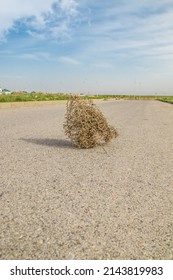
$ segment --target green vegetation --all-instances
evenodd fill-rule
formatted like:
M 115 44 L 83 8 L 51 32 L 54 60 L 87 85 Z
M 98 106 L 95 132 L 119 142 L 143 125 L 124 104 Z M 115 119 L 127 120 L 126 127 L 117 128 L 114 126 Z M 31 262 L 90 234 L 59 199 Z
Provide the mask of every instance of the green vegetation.
M 50 94 L 38 92 L 31 93 L 31 94 L 23 92 L 16 92 L 16 93 L 5 95 L 0 95 L 0 102 L 20 102 L 37 101 L 43 101 L 60 100 L 67 100 L 69 95 L 67 94 Z
M 166 96 L 168 97 L 162 97 L 158 98 L 159 101 L 166 102 L 172 104 L 173 104 L 173 96 L 168 96 L 170 97 Z
M 0 97 L 0 102 L 18 102 L 37 101 L 42 101 L 61 100 L 66 100 L 69 98 L 70 94 L 56 93 L 52 93 L 34 92 L 30 93 L 24 92 L 15 92 L 15 93 L 4 95 L 6 94 L 1 94 Z M 147 96 L 127 95 L 81 95 L 82 100 L 83 99 L 101 99 L 105 101 L 112 99 L 115 100 L 158 100 L 166 102 L 173 103 L 173 96 L 157 96 L 157 97 L 152 95 L 150 96 L 145 95 Z

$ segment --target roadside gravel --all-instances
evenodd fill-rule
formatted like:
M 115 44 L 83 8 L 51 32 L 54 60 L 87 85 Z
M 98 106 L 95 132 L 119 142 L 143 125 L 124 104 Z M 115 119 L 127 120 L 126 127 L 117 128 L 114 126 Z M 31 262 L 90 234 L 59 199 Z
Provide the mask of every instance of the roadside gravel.
M 173 166 L 173 105 L 154 101 L 98 101 L 97 103 L 110 123 L 118 129 L 119 136 L 110 143 L 104 146 L 86 150 L 72 147 L 69 140 L 64 137 L 63 125 L 65 110 L 65 104 L 39 107 L 0 109 L 0 116 L 0 255 L 0 259 L 173 259 L 173 178 L 172 174 Z

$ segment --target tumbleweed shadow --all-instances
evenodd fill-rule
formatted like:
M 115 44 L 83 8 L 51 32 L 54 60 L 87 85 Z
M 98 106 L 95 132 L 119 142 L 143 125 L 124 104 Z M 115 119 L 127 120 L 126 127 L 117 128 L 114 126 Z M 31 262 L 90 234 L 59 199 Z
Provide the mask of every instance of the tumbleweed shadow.
M 71 144 L 71 142 L 70 141 L 63 139 L 54 139 L 46 138 L 42 139 L 38 138 L 20 138 L 20 140 L 30 143 L 38 145 L 53 147 L 64 148 L 71 149 L 75 147 Z

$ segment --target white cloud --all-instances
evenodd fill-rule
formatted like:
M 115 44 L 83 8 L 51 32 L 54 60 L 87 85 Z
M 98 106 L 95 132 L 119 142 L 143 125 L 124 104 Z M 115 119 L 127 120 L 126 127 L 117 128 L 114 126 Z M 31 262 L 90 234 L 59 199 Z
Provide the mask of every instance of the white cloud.
M 26 26 L 29 35 L 36 35 L 40 36 L 40 33 L 48 33 L 50 37 L 51 33 L 53 29 L 53 35 L 58 35 L 62 36 L 64 28 L 64 25 L 66 25 L 66 30 L 70 25 L 70 18 L 77 16 L 77 4 L 76 0 L 16 0 L 1 0 L 0 9 L 0 39 L 3 40 L 12 28 L 17 28 L 16 23 L 21 22 Z M 59 29 L 59 35 L 57 33 Z
M 62 0 L 60 3 L 60 5 L 61 9 L 67 13 L 68 15 L 72 16 L 77 15 L 77 7 L 78 5 L 76 1 L 74 0 Z
M 81 63 L 79 61 L 70 57 L 64 56 L 63 56 L 59 58 L 59 60 L 66 63 L 75 65 L 79 65 Z
M 101 62 L 99 63 L 93 63 L 91 66 L 93 67 L 107 69 L 111 68 L 114 66 L 112 64 L 105 62 Z
M 159 1 L 152 0 L 154 1 L 152 2 L 148 0 L 140 1 L 135 0 L 127 1 L 122 0 L 120 4 L 116 4 L 112 1 L 103 6 L 99 3 L 95 4 L 100 8 L 100 12 L 91 22 L 92 25 L 87 35 L 87 46 L 90 54 L 95 53 L 99 58 L 99 53 L 103 57 L 119 57 L 125 53 L 125 57 L 148 56 L 158 58 L 168 57 L 168 50 L 169 52 L 169 58 L 173 53 L 173 39 L 172 35 L 173 25 L 173 4 L 171 0 Z M 93 44 L 89 44 L 91 40 Z
M 25 59 L 26 61 L 26 59 L 38 61 L 42 60 L 46 61 L 44 60 L 49 60 L 50 62 L 51 58 L 51 55 L 49 53 L 43 52 L 35 52 L 30 53 L 25 53 L 19 54 L 15 54 L 12 56 L 18 58 L 22 59 Z
M 0 11 L 0 33 L 1 37 L 11 29 L 14 25 L 15 21 L 16 21 L 22 18 L 34 16 L 38 19 L 42 13 L 50 11 L 51 7 L 52 3 L 53 5 L 54 0 L 47 0 L 43 1 L 39 0 L 32 1 L 28 0 L 22 1 L 24 0 L 12 0 L 14 1 L 8 0 L 1 0 Z

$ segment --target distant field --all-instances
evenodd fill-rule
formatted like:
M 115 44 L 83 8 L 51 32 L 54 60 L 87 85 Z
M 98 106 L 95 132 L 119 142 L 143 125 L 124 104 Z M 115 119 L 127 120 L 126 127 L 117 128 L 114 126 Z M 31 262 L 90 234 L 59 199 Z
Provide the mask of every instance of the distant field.
M 61 93 L 54 94 L 38 92 L 39 93 L 30 93 L 32 94 L 22 92 L 19 92 L 8 95 L 0 95 L 0 102 L 20 102 L 39 101 L 43 101 L 62 100 L 67 100 L 69 96 L 69 94 L 59 94 Z M 118 99 L 129 100 L 158 100 L 166 102 L 173 103 L 173 97 L 163 96 L 158 97 L 154 96 L 150 96 L 126 95 L 94 95 L 86 96 L 82 95 L 80 96 L 84 98 L 95 99 L 102 99 L 106 101 L 106 100 L 113 99 L 120 100 Z

